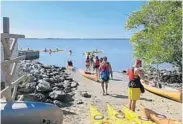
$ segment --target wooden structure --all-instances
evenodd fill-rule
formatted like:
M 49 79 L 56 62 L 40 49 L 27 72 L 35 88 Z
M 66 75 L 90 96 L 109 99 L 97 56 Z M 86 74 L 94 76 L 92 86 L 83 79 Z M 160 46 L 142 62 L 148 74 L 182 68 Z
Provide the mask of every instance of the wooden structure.
M 31 50 L 27 51 L 18 51 L 18 55 L 21 56 L 25 56 L 25 60 L 30 60 L 39 59 L 39 51 L 34 51 Z
M 4 72 L 5 78 L 5 88 L 1 90 L 0 95 L 1 93 L 1 98 L 5 98 L 7 102 L 15 99 L 17 88 L 18 85 L 20 81 L 22 81 L 25 77 L 25 75 L 22 76 L 17 79 L 14 79 L 14 74 L 15 76 L 17 64 L 19 60 L 24 59 L 24 56 L 18 56 L 14 58 L 12 56 L 13 51 L 15 51 L 15 46 L 17 43 L 17 39 L 20 38 L 25 38 L 25 36 L 24 35 L 10 34 L 9 27 L 9 18 L 7 17 L 3 17 L 3 33 L 1 33 L 1 42 L 4 56 L 4 60 L 1 60 L 1 67 L 3 74 Z M 20 100 L 24 97 L 22 95 L 19 100 Z M 13 87 L 13 91 L 12 93 L 12 89 Z M 9 41 L 12 40 L 12 42 Z M 18 53 L 18 48 L 17 51 Z

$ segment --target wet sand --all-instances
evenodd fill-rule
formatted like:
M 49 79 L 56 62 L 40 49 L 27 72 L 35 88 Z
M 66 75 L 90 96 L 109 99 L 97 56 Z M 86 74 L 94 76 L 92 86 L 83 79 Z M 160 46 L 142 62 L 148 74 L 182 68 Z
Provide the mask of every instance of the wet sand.
M 110 80 L 109 85 L 108 96 L 103 96 L 101 86 L 101 84 L 90 80 L 84 77 L 78 72 L 72 72 L 72 77 L 73 75 L 74 80 L 78 81 L 79 85 L 78 89 L 75 92 L 75 102 L 73 106 L 69 107 L 62 108 L 62 109 L 64 113 L 64 124 L 90 124 L 89 111 L 89 104 L 95 104 L 103 114 L 107 117 L 106 110 L 106 103 L 110 103 L 111 104 L 118 110 L 120 110 L 122 104 L 127 105 L 128 105 L 127 86 L 128 79 L 127 76 L 120 73 L 115 72 L 113 75 L 114 75 L 114 80 Z M 146 107 L 155 111 L 158 113 L 163 114 L 170 118 L 177 120 L 182 120 L 182 104 L 162 97 L 153 94 L 147 91 L 145 93 L 141 95 L 141 100 L 137 101 L 136 112 L 142 115 L 141 110 L 140 104 L 142 104 L 146 106 Z M 85 98 L 80 95 L 80 91 L 87 91 L 90 95 L 91 93 L 91 98 Z M 83 104 L 76 104 L 78 100 L 84 101 L 83 102 Z

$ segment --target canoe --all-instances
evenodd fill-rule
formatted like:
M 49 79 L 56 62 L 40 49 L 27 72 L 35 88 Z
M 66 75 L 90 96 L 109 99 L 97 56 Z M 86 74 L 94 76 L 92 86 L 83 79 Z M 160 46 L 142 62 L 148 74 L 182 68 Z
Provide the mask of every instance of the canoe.
M 138 114 L 132 111 L 128 108 L 126 106 L 122 105 L 122 112 L 124 112 L 126 118 L 132 121 L 135 121 L 136 123 L 137 124 L 155 124 L 155 123 L 151 121 L 145 116 L 141 116 Z
M 181 121 L 172 120 L 172 119 L 166 117 L 166 116 L 159 114 L 154 111 L 147 108 L 143 106 L 143 110 L 145 115 L 146 115 L 147 118 L 149 118 L 158 124 L 181 124 Z
M 142 83 L 142 84 L 146 90 L 158 95 L 160 95 L 160 96 L 168 98 L 176 101 L 182 103 L 182 93 L 179 91 L 168 91 L 154 87 L 152 87 L 144 83 Z
M 52 104 L 39 102 L 20 101 L 11 101 L 9 102 L 1 102 L 0 107 L 1 105 L 1 120 L 2 124 L 40 124 L 40 123 L 44 124 L 49 123 L 53 123 L 62 124 L 63 120 L 63 114 L 62 110 L 58 107 Z
M 110 121 L 111 123 L 109 124 L 132 124 L 133 121 L 128 120 L 125 116 L 123 112 L 122 114 L 120 111 L 120 113 L 113 108 L 112 105 L 108 104 L 107 105 L 107 112 L 109 119 L 110 117 Z
M 101 112 L 97 109 L 95 105 L 91 104 L 90 103 L 89 109 L 90 107 L 89 113 L 90 111 L 90 120 L 91 124 L 109 124 L 105 117 L 103 116 Z
M 85 77 L 89 79 L 94 81 L 99 82 L 98 78 L 95 73 L 93 76 L 93 74 L 83 71 L 85 70 L 79 69 L 78 71 Z

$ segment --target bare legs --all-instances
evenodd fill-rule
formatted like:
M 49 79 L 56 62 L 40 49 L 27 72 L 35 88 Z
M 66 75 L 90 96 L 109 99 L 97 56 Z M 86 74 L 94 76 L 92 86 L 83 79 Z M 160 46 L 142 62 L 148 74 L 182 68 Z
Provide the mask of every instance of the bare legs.
M 135 112 L 136 102 L 136 100 L 130 100 L 129 105 L 129 109 Z
M 108 83 L 105 83 L 105 91 L 104 88 L 104 82 L 101 83 L 101 84 L 103 92 L 103 95 L 105 95 L 105 92 L 107 96 L 108 94 L 107 90 L 108 88 Z

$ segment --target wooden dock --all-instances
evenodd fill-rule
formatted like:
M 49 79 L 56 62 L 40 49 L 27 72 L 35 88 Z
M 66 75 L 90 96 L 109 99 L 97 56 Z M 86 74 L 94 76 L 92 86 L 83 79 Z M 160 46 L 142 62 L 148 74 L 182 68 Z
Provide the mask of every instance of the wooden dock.
M 25 56 L 25 60 L 30 60 L 39 59 L 39 54 L 40 52 L 39 51 L 27 50 L 25 51 L 19 51 L 18 54 L 20 56 Z

